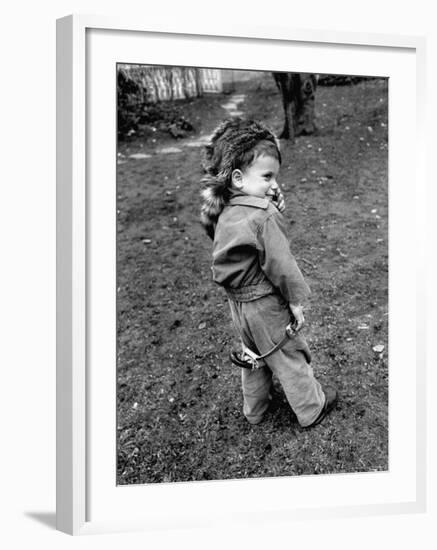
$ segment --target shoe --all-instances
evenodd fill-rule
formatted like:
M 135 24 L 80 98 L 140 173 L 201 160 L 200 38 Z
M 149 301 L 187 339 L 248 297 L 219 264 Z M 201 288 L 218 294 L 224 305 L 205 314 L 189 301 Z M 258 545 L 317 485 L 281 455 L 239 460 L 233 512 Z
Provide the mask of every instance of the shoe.
M 306 429 L 311 428 L 322 422 L 325 417 L 329 414 L 335 406 L 338 400 L 338 395 L 337 391 L 333 388 L 327 388 L 324 390 L 325 396 L 325 402 L 324 406 L 316 419 L 309 425 L 304 427 Z
M 264 415 L 254 420 L 252 419 L 250 420 L 246 417 L 247 422 L 251 425 L 257 425 L 264 421 Z

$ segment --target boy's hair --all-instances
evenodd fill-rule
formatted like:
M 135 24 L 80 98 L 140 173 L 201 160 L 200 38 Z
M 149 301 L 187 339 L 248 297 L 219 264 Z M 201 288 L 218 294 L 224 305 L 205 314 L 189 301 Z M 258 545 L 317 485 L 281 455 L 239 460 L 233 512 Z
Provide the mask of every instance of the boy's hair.
M 219 215 L 229 200 L 231 194 L 232 172 L 236 169 L 244 170 L 257 158 L 262 155 L 272 156 L 281 162 L 281 158 L 278 139 L 267 127 L 255 121 L 238 118 L 223 121 L 212 135 L 210 143 L 205 147 L 203 165 L 206 175 L 202 180 L 203 188 L 202 193 L 203 203 L 201 209 L 201 222 L 210 238 L 214 237 L 215 228 Z

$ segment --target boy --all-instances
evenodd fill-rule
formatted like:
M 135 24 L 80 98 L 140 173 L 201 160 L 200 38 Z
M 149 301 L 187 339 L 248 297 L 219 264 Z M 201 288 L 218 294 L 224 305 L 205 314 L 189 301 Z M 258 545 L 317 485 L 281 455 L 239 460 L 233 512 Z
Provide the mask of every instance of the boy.
M 225 122 L 218 127 L 206 149 L 206 172 L 201 220 L 208 234 L 213 238 L 212 269 L 214 281 L 225 288 L 228 296 L 233 323 L 244 345 L 258 355 L 266 354 L 282 340 L 291 317 L 295 322 L 295 335 L 265 359 L 265 365 L 255 369 L 242 368 L 243 410 L 246 419 L 253 425 L 261 422 L 271 400 L 270 390 L 273 373 L 278 377 L 286 396 L 302 427 L 308 428 L 320 423 L 333 408 L 337 400 L 337 392 L 330 388 L 323 389 L 314 376 L 310 366 L 311 356 L 305 340 L 298 332 L 304 324 L 303 305 L 310 292 L 290 250 L 285 230 L 285 220 L 275 204 L 279 189 L 277 182 L 281 159 L 278 143 L 275 137 L 267 128 L 256 122 L 235 119 Z

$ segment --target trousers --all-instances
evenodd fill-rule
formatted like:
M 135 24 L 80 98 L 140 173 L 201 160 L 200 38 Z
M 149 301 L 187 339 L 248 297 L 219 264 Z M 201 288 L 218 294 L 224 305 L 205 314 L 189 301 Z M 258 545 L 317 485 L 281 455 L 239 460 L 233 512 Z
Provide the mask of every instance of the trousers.
M 273 374 L 278 378 L 288 401 L 302 427 L 310 425 L 318 416 L 325 403 L 325 395 L 310 366 L 311 355 L 304 337 L 298 333 L 281 348 L 265 359 L 265 366 L 252 370 L 242 368 L 243 413 L 250 424 L 258 424 L 262 419 L 270 404 L 272 379 Z M 259 355 L 265 354 L 281 340 L 285 333 L 285 328 L 290 321 L 290 313 L 287 302 L 278 294 L 270 294 L 251 301 L 241 302 L 229 299 L 229 303 L 234 326 L 239 337 L 246 346 Z

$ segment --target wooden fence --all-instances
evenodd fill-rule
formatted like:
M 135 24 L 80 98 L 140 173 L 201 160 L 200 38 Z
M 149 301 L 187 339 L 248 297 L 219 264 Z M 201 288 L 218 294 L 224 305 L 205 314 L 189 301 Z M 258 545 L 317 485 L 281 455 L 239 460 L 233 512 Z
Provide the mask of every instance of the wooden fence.
M 118 64 L 117 68 L 141 87 L 142 101 L 153 102 L 188 98 L 193 97 L 200 97 L 205 93 L 220 93 L 224 91 L 224 79 L 226 82 L 226 77 L 223 73 L 230 72 L 217 69 L 207 69 L 187 67 L 175 67 L 153 66 L 126 64 Z

